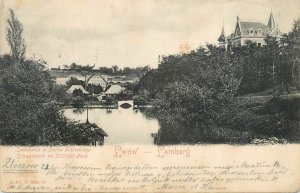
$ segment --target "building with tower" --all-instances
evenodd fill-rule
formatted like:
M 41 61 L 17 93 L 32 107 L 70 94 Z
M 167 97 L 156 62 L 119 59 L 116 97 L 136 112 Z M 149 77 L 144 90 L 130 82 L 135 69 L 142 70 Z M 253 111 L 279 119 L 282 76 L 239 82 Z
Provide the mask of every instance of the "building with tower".
M 227 38 L 225 36 L 224 27 L 224 23 L 223 21 L 223 25 L 221 34 L 218 39 L 219 45 L 219 47 L 226 48 L 227 44 Z
M 219 38 L 218 37 L 219 47 L 227 48 L 241 46 L 245 45 L 248 41 L 250 41 L 260 46 L 266 45 L 265 38 L 269 36 L 273 37 L 278 38 L 278 41 L 282 36 L 282 34 L 279 29 L 278 25 L 276 25 L 272 12 L 271 11 L 267 25 L 257 22 L 245 22 L 241 21 L 239 17 L 237 15 L 237 19 L 234 31 L 233 33 L 226 37 L 225 35 L 224 28 L 224 23 L 223 25 L 221 34 Z

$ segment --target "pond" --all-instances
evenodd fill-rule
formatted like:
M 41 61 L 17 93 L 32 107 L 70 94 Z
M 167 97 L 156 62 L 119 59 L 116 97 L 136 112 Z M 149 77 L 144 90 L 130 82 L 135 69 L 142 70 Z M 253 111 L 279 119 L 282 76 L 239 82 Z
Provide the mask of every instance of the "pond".
M 157 119 L 153 118 L 149 118 L 143 113 L 139 109 L 127 108 L 127 109 L 119 107 L 118 109 L 93 108 L 89 108 L 88 113 L 89 123 L 95 123 L 109 135 L 105 138 L 104 145 L 127 144 L 154 144 L 154 140 L 152 136 L 153 133 L 157 133 L 160 127 Z M 69 118 L 82 123 L 86 122 L 87 114 L 86 108 L 71 108 L 67 109 L 64 109 L 64 115 Z

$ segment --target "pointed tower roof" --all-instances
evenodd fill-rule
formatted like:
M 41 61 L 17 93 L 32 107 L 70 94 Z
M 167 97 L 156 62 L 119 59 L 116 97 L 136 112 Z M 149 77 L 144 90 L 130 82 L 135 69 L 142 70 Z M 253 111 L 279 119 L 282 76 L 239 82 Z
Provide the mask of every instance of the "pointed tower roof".
M 267 26 L 272 29 L 274 29 L 276 27 L 275 22 L 272 11 L 271 10 L 270 16 L 268 21 L 268 25 Z
M 220 37 L 218 38 L 218 42 L 226 42 L 226 39 L 224 29 L 224 20 L 223 22 L 222 31 Z
M 242 35 L 241 23 L 239 17 L 240 16 L 237 16 L 237 20 L 235 29 L 234 34 L 235 36 L 239 36 Z

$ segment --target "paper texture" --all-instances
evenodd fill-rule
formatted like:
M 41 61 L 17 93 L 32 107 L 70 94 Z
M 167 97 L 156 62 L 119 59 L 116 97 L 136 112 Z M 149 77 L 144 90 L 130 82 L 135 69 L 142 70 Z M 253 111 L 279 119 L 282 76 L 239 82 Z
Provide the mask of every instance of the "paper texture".
M 223 145 L 191 146 L 162 146 L 158 147 L 140 146 L 127 146 L 83 147 L 76 146 L 56 147 L 1 147 L 1 190 L 5 192 L 295 192 L 299 191 L 300 171 L 299 158 L 300 145 L 279 145 L 254 147 L 250 146 L 231 146 Z

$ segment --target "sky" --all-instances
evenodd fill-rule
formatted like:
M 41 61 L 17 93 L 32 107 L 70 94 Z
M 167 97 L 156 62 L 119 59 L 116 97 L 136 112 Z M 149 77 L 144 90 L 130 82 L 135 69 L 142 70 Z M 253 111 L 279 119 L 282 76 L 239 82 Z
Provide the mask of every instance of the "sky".
M 286 33 L 291 30 L 294 20 L 300 17 L 300 0 L 294 0 L 165 0 L 48 0 L 0 0 L 0 54 L 9 53 L 9 49 L 5 37 L 6 20 L 8 16 L 8 8 L 13 9 L 17 17 L 23 25 L 24 29 L 23 36 L 27 45 L 26 57 L 46 60 L 48 68 L 57 67 L 74 63 L 85 65 L 89 64 L 98 67 L 117 65 L 121 67 L 135 67 L 148 65 L 153 68 L 157 68 L 159 55 L 166 55 L 175 54 L 189 50 L 196 49 L 200 46 L 204 46 L 207 42 L 216 44 L 224 22 L 225 34 L 228 35 L 233 32 L 238 14 L 241 21 L 253 21 L 267 24 L 271 9 L 276 22 L 282 32 Z

